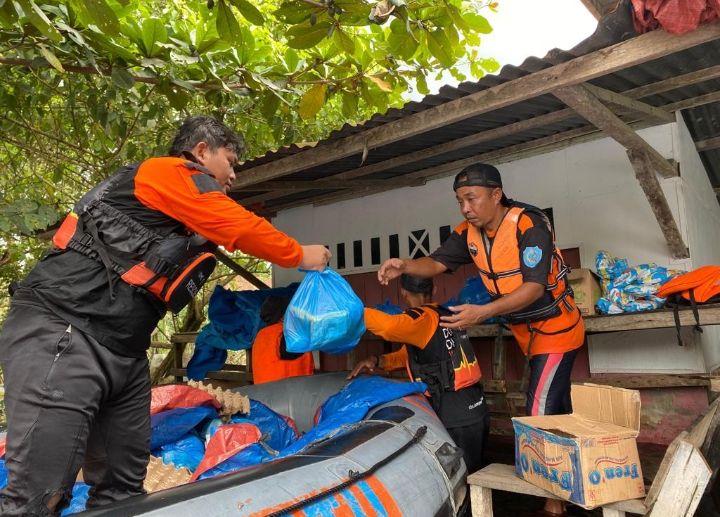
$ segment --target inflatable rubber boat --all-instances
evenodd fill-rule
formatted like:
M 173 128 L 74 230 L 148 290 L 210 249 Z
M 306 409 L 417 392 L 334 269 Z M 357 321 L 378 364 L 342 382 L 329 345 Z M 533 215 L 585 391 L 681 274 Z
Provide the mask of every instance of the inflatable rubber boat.
M 465 478 L 467 474 L 461 451 L 457 448 L 423 395 L 416 392 L 371 408 L 362 420 L 339 428 L 321 439 L 307 443 L 294 454 L 217 477 L 204 479 L 174 488 L 132 498 L 88 512 L 80 515 L 133 516 L 220 516 L 224 515 L 262 517 L 283 515 L 306 516 L 334 515 L 339 516 L 452 516 L 456 514 L 466 492 Z M 294 420 L 298 430 L 304 433 L 312 429 L 317 408 L 347 384 L 344 372 L 306 377 L 298 377 L 261 385 L 238 388 L 239 392 Z

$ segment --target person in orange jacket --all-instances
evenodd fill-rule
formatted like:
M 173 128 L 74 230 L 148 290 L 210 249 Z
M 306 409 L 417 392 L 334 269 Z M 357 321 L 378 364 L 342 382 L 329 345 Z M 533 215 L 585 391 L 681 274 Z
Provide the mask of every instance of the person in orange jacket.
M 404 273 L 424 277 L 431 277 L 447 271 L 454 271 L 463 264 L 474 263 L 493 300 L 485 305 L 463 304 L 449 308 L 453 314 L 441 317 L 441 324 L 447 329 L 463 329 L 500 315 L 509 322 L 514 337 L 529 360 L 529 383 L 527 392 L 526 413 L 530 415 L 566 414 L 572 411 L 570 397 L 570 375 L 576 354 L 585 341 L 584 323 L 574 301 L 567 277 L 568 270 L 554 242 L 554 236 L 548 217 L 538 208 L 511 200 L 504 194 L 501 176 L 497 168 L 487 164 L 475 164 L 467 167 L 455 176 L 453 187 L 464 221 L 439 248 L 429 256 L 416 259 L 389 259 L 382 264 L 378 272 L 378 280 L 384 285 Z M 565 511 L 558 501 L 548 500 L 545 510 L 551 514 L 561 514 Z
M 456 444 L 463 450 L 463 458 L 469 473 L 479 470 L 483 463 L 483 453 L 489 430 L 489 413 L 482 388 L 480 367 L 467 334 L 463 331 L 444 328 L 440 325 L 441 316 L 452 313 L 432 301 L 434 287 L 432 279 L 426 279 L 403 274 L 401 278 L 401 297 L 410 308 L 398 315 L 390 315 L 376 309 L 366 308 L 364 313 L 366 326 L 369 331 L 389 341 L 405 345 L 395 352 L 365 359 L 358 362 L 348 377 L 353 378 L 365 370 L 371 371 L 377 368 L 387 371 L 407 368 L 410 379 L 427 383 L 430 403 Z
M 299 353 L 287 352 L 283 329 L 282 319 L 289 304 L 288 297 L 269 296 L 263 303 L 260 310 L 260 317 L 267 325 L 258 332 L 252 347 L 252 369 L 254 385 L 279 380 L 290 377 L 312 375 L 314 370 L 314 360 L 311 352 Z
M 0 338 L 0 361 L 5 377 L 5 407 L 8 423 L 6 449 L 7 485 L 0 494 L 0 515 L 57 515 L 67 504 L 80 467 L 90 488 L 87 509 L 141 494 L 150 452 L 150 380 L 147 354 L 152 332 L 168 309 L 177 311 L 195 295 L 214 267 L 213 249 L 220 245 L 229 251 L 239 250 L 287 268 L 324 269 L 331 255 L 323 245 L 304 246 L 236 203 L 227 193 L 235 179 L 235 166 L 244 145 L 242 137 L 212 117 L 200 116 L 188 118 L 178 130 L 168 156 L 151 158 L 122 168 L 82 196 L 53 237 L 53 246 L 15 290 Z

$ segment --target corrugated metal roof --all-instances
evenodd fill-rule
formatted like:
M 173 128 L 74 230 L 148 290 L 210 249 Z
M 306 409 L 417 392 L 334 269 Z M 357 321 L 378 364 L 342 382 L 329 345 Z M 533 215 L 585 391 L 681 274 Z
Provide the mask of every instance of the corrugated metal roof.
M 347 124 L 317 144 L 317 148 L 467 95 L 475 93 L 575 58 L 635 36 L 628 8 L 623 8 L 601 20 L 595 33 L 570 51 L 555 49 L 542 58 L 530 57 L 519 66 L 505 66 L 498 75 L 486 77 L 476 82 L 464 82 L 455 87 L 443 86 L 437 94 L 427 96 L 419 102 L 410 102 L 401 109 L 391 109 L 387 113 L 376 115 L 362 125 L 354 126 Z M 543 95 L 419 134 L 370 150 L 364 162 L 360 153 L 296 172 L 280 179 L 285 181 L 326 179 L 340 173 L 381 162 L 474 134 L 565 109 L 565 105 L 552 95 Z M 621 70 L 590 81 L 594 85 L 617 92 L 622 92 L 720 64 L 720 41 L 716 40 L 655 60 Z M 413 172 L 453 162 L 479 154 L 506 148 L 589 125 L 582 117 L 575 115 L 557 122 L 492 140 L 363 176 L 362 180 L 398 178 Z M 693 137 L 697 141 L 720 135 L 720 101 L 684 111 L 683 115 Z M 713 79 L 641 98 L 643 103 L 660 106 L 720 90 L 720 79 Z M 312 202 L 326 198 L 333 191 L 323 190 L 277 193 L 278 197 L 266 201 L 262 209 L 269 211 L 297 202 Z M 238 167 L 238 173 L 307 150 L 293 145 L 244 163 Z M 713 186 L 720 186 L 720 150 L 702 151 L 701 156 Z M 241 203 L 263 193 L 247 189 L 230 194 Z

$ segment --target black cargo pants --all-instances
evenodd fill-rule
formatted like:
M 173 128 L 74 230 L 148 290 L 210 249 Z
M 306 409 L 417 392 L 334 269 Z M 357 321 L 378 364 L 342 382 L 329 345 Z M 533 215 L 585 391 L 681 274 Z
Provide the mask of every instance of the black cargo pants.
M 104 504 L 142 493 L 149 453 L 150 421 L 150 385 L 147 359 L 126 357 L 115 354 L 95 340 L 57 317 L 23 288 L 16 292 L 0 336 L 0 359 L 5 381 L 5 407 L 8 425 L 6 451 L 8 485 L 0 494 L 0 516 L 55 515 L 67 504 L 74 483 L 81 466 L 85 482 L 91 486 L 88 508 Z M 47 508 L 59 499 L 60 503 L 51 512 Z

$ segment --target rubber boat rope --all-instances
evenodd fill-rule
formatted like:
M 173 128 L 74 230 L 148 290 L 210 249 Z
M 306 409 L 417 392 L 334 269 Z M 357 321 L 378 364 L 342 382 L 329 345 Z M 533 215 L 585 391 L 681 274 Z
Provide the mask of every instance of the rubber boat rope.
M 358 481 L 369 476 L 379 469 L 393 460 L 414 445 L 420 442 L 427 432 L 427 426 L 421 426 L 416 431 L 413 437 L 401 447 L 363 472 L 359 472 L 354 470 L 349 471 L 347 480 L 329 489 L 277 511 L 267 515 L 264 517 L 279 517 L 299 510 L 312 503 L 325 498 L 330 495 L 337 493 L 352 485 Z

